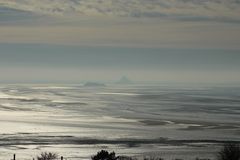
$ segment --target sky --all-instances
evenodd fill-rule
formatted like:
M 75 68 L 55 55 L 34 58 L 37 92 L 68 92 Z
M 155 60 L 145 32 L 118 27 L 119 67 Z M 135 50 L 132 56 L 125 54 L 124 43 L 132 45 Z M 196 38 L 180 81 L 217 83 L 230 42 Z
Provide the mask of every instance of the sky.
M 45 82 L 54 83 L 61 82 L 76 83 L 84 81 L 116 81 L 122 76 L 126 76 L 134 81 L 163 82 L 187 82 L 203 83 L 207 82 L 216 83 L 240 83 L 240 0 L 0 0 L 0 82 L 9 83 L 18 83 Z

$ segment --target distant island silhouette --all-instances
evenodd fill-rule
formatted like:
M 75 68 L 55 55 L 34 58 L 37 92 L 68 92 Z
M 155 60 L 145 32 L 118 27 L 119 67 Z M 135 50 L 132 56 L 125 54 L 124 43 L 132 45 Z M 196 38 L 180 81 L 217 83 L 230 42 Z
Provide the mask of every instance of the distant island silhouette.
M 132 84 L 133 83 L 130 79 L 125 76 L 123 76 L 120 78 L 121 79 L 117 81 L 117 84 Z
M 106 85 L 102 83 L 92 82 L 87 82 L 83 85 L 86 87 L 105 87 Z

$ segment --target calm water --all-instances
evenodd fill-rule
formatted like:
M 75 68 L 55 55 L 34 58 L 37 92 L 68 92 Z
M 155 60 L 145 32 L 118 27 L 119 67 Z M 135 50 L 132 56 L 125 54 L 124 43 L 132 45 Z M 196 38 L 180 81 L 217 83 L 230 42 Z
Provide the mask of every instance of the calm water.
M 73 160 L 81 158 L 86 159 L 101 149 L 114 150 L 119 154 L 140 156 L 144 154 L 147 155 L 159 155 L 170 159 L 175 158 L 183 158 L 190 159 L 197 156 L 202 157 L 212 157 L 215 152 L 219 149 L 218 143 L 229 140 L 240 141 L 240 87 L 212 87 L 149 85 L 139 85 L 125 86 L 109 84 L 105 87 L 85 87 L 81 85 L 52 85 L 1 85 L 0 88 L 0 156 L 5 158 L 10 159 L 13 153 L 17 153 L 18 158 L 28 159 L 43 151 L 50 151 L 57 152 L 65 157 Z

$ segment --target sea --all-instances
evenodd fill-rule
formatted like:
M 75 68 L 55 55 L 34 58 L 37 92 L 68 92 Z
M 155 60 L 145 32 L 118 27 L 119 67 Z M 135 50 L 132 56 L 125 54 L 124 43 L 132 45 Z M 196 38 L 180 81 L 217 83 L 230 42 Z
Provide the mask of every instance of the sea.
M 224 143 L 233 142 L 240 142 L 240 86 L 217 85 L 159 84 L 139 84 L 123 85 L 110 83 L 103 86 L 84 86 L 84 84 L 4 84 L 0 85 L 0 159 L 10 160 L 15 153 L 18 160 L 29 160 L 34 158 L 42 152 L 54 152 L 68 160 L 89 159 L 100 150 L 114 151 L 118 155 L 130 156 L 142 159 L 147 157 L 152 158 L 161 157 L 165 159 L 194 159 L 197 157 L 215 159 L 217 153 Z

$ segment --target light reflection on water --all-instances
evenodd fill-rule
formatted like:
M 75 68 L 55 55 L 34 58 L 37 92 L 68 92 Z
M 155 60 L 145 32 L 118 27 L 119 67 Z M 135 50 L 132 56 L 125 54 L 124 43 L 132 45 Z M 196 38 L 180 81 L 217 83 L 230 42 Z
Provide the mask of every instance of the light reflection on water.
M 174 155 L 179 156 L 195 156 L 199 153 L 205 153 L 205 155 L 210 155 L 215 152 L 218 147 L 209 145 L 204 145 L 199 141 L 197 146 L 183 144 L 179 145 L 167 142 L 154 144 L 155 140 L 161 137 L 172 140 L 217 140 L 221 141 L 228 140 L 240 140 L 240 127 L 239 125 L 240 119 L 239 115 L 240 111 L 240 88 L 222 87 L 188 87 L 150 86 L 119 86 L 109 85 L 97 88 L 80 86 L 54 85 L 17 85 L 0 86 L 0 125 L 2 129 L 0 131 L 0 150 L 3 156 L 9 157 L 13 153 L 18 153 L 23 158 L 30 157 L 42 151 L 48 150 L 61 153 L 66 155 L 72 159 L 79 157 L 86 158 L 101 149 L 115 150 L 118 153 L 128 155 L 137 155 L 145 153 L 154 153 L 169 157 Z M 126 139 L 132 141 L 144 139 L 150 139 L 152 143 L 138 142 L 125 143 L 120 143 L 118 139 Z M 84 138 L 93 140 L 92 145 L 82 141 Z M 49 143 L 41 144 L 45 140 L 49 136 Z M 109 139 L 112 143 L 103 144 Z M 93 142 L 94 139 L 99 140 L 98 144 Z M 76 143 L 80 139 L 80 143 Z

